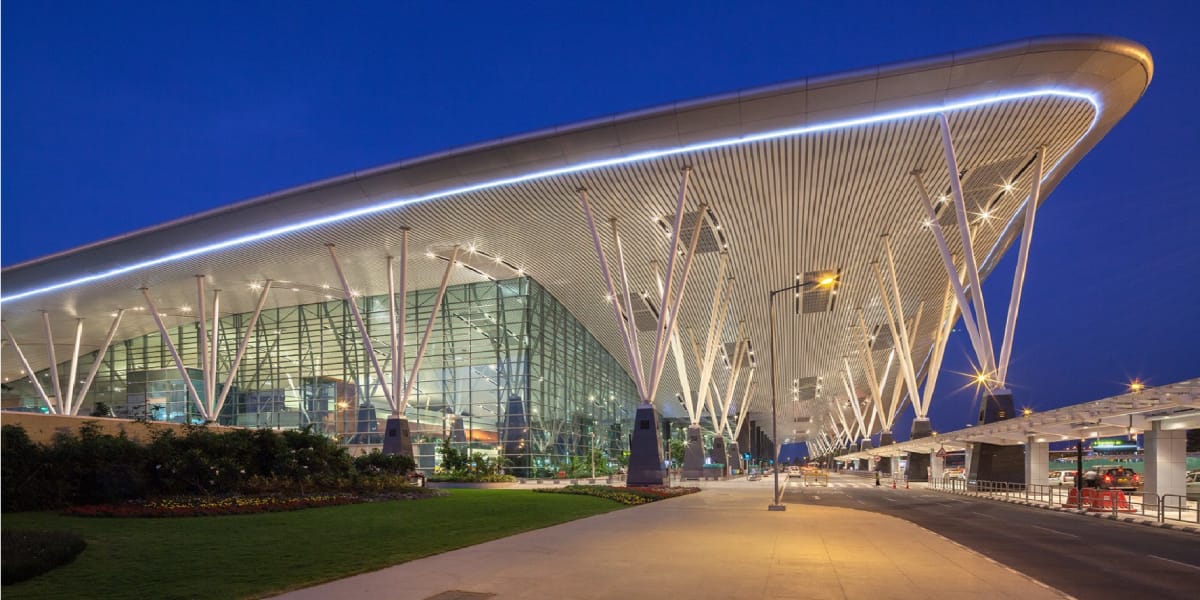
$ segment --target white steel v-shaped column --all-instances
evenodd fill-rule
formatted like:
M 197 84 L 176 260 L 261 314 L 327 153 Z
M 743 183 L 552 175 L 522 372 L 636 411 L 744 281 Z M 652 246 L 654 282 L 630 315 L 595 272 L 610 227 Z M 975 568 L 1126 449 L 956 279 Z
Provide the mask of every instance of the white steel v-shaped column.
M 966 328 L 970 336 L 980 367 L 978 379 L 989 391 L 1007 391 L 1007 377 L 1020 300 L 1023 287 L 1037 206 L 1041 200 L 1041 181 L 1044 175 L 1045 146 L 1039 147 L 1036 154 L 1031 193 L 1023 205 L 1023 228 L 1003 339 L 999 359 L 995 356 L 992 338 L 989 329 L 977 261 L 975 255 L 960 178 L 960 171 L 952 139 L 949 123 L 945 114 L 939 114 L 938 120 L 945 159 L 948 171 L 957 227 L 962 240 L 963 250 L 963 264 L 970 287 L 970 302 L 961 282 L 942 229 L 938 223 L 932 200 L 919 171 L 912 172 L 919 188 L 922 202 Z
M 126 309 L 118 309 L 114 315 L 113 321 L 100 348 L 98 349 L 96 358 L 93 363 L 72 405 L 70 414 L 78 414 L 80 408 L 89 391 L 93 381 L 103 364 L 104 359 L 119 326 Z
M 390 408 L 395 410 L 398 405 L 393 397 L 393 391 L 385 376 L 370 336 L 359 310 L 357 296 L 350 287 L 340 261 L 337 256 L 335 244 L 327 243 L 327 247 L 343 290 L 343 298 L 351 312 L 354 321 L 358 330 L 363 348 L 374 370 L 379 385 Z
M 206 422 L 211 422 L 214 418 L 209 412 L 208 408 L 195 387 L 179 354 L 176 347 L 171 338 L 163 321 L 163 315 L 158 309 L 150 294 L 150 289 L 144 287 L 140 289 L 158 329 L 163 343 L 172 357 L 178 372 L 193 400 L 198 412 Z
M 662 300 L 655 329 L 655 338 L 650 364 L 643 365 L 633 315 L 630 286 L 616 217 L 610 218 L 614 249 L 617 255 L 621 287 L 620 293 L 614 286 L 614 278 L 607 254 L 603 248 L 586 188 L 578 189 L 580 202 L 601 270 L 602 278 L 611 301 L 618 330 L 625 348 L 631 376 L 638 390 L 642 405 L 654 405 L 664 366 L 677 325 L 678 314 L 687 285 L 704 219 L 698 219 L 685 252 L 680 252 L 679 245 L 691 167 L 684 167 L 682 173 L 675 208 L 662 293 Z M 683 255 L 682 268 L 677 264 L 679 256 Z M 700 204 L 701 215 L 707 206 Z
M 41 384 L 17 341 L 8 328 L 4 321 L 0 321 L 0 328 L 2 328 L 3 334 L 16 354 L 23 370 L 45 405 L 51 414 L 59 414 L 59 409 L 56 402 L 52 401 L 44 388 Z

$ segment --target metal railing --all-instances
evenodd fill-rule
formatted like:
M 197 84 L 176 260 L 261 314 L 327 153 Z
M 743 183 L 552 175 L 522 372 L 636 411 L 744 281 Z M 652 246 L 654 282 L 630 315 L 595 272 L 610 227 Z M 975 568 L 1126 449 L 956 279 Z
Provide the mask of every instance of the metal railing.
M 1075 487 L 988 481 L 969 481 L 957 478 L 945 478 L 929 482 L 929 489 L 951 493 L 994 499 L 1017 500 L 1054 507 L 1073 508 L 1086 511 L 1111 513 L 1114 517 L 1121 515 L 1134 515 L 1155 520 L 1159 524 L 1169 520 L 1189 523 L 1200 523 L 1200 509 L 1196 503 L 1181 495 L 1165 494 L 1157 498 L 1116 490 L 1085 488 L 1080 493 Z

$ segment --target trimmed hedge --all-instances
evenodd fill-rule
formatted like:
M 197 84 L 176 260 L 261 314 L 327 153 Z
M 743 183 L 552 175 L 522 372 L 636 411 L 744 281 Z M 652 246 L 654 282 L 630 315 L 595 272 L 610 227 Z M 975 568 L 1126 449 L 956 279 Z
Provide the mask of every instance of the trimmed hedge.
M 5 530 L 0 533 L 0 563 L 0 583 L 8 585 L 24 581 L 70 562 L 86 548 L 86 542 L 77 534 L 61 531 L 41 531 Z
M 84 423 L 77 435 L 59 434 L 50 445 L 34 444 L 20 426 L 2 426 L 2 508 L 4 512 L 53 509 L 68 506 L 110 504 L 149 497 L 287 493 L 305 494 L 324 491 L 383 492 L 406 484 L 404 475 L 416 468 L 412 458 L 374 453 L 353 459 L 334 440 L 307 430 L 248 429 L 219 432 L 200 426 L 187 427 L 181 436 L 167 429 L 151 431 L 151 443 L 142 446 L 122 435 L 103 434 L 95 423 Z

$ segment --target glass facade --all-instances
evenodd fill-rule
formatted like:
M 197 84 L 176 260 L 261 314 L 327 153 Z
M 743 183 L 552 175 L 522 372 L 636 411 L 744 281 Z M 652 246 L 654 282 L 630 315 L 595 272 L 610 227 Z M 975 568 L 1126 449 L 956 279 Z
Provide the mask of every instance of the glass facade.
M 614 462 L 627 448 L 627 427 L 638 402 L 633 382 L 615 360 L 559 302 L 530 277 L 450 286 L 443 299 L 407 410 L 419 465 L 427 470 L 436 464 L 435 447 L 448 437 L 461 449 L 506 459 L 511 473 L 533 476 L 553 474 L 594 451 Z M 263 310 L 217 422 L 222 424 L 255 427 L 291 428 L 310 426 L 351 446 L 379 445 L 389 408 L 345 300 L 329 301 Z M 201 420 L 159 332 L 112 344 L 80 414 L 89 414 L 97 401 L 106 403 L 118 416 L 195 423 Z M 387 295 L 357 298 L 361 312 L 389 384 L 392 370 Z M 437 295 L 433 289 L 408 292 L 405 331 L 405 373 L 409 373 Z M 222 315 L 218 358 L 218 392 L 222 387 L 251 314 Z M 185 365 L 199 366 L 199 324 L 194 322 L 168 329 Z M 9 384 L 5 396 L 31 408 L 41 404 L 31 384 L 26 380 Z M 80 373 L 86 373 L 95 359 L 95 352 L 80 357 Z M 201 370 L 188 368 L 196 389 L 203 395 Z M 37 375 L 50 390 L 48 370 Z M 58 366 L 65 384 L 68 364 Z

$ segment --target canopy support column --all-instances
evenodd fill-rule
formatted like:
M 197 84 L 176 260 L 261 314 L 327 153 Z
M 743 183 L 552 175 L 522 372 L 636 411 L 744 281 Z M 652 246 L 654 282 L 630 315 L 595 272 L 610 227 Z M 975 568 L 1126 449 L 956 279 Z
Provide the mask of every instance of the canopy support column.
M 41 384 L 20 347 L 15 338 L 11 333 L 4 321 L 0 321 L 0 326 L 3 330 L 3 334 L 17 355 L 18 359 L 22 366 L 30 381 L 51 414 L 59 414 L 58 409 L 50 399 L 47 393 Z
M 266 302 L 273 282 L 268 279 L 264 284 L 255 308 L 244 334 L 231 363 L 230 369 L 216 403 L 215 411 L 218 416 L 224 405 L 247 349 L 249 341 L 253 337 L 258 319 Z
M 202 418 L 207 422 L 212 420 L 202 399 L 197 391 L 177 350 L 175 345 L 172 341 L 160 314 L 149 292 L 149 288 L 142 287 L 141 291 L 162 338 L 164 344 L 167 348 L 173 359 L 178 372 L 183 380 L 188 391 L 192 396 L 195 405 Z
M 406 407 L 413 391 L 421 363 L 425 354 L 432 331 L 435 325 L 448 284 L 450 276 L 457 262 L 457 257 L 461 246 L 455 245 L 439 286 L 426 327 L 414 358 L 414 364 L 404 391 L 402 406 Z
M 94 379 L 101 367 L 104 359 L 118 328 L 123 316 L 125 309 L 119 309 L 116 313 L 102 345 L 98 351 L 97 356 L 84 382 L 72 407 L 72 414 L 78 414 L 78 411 L 90 388 Z
M 996 367 L 991 338 L 986 316 L 986 309 L 966 211 L 965 202 L 959 175 L 960 171 L 952 141 L 948 118 L 944 113 L 939 113 L 938 119 L 945 158 L 948 170 L 957 223 L 963 246 L 963 253 L 968 276 L 971 286 L 970 290 L 974 304 L 978 332 L 984 353 L 979 356 L 984 372 L 995 376 Z
M 325 244 L 328 249 L 334 266 L 342 286 L 344 299 L 350 309 L 361 338 L 364 349 L 373 367 L 379 384 L 389 405 L 393 405 L 392 392 L 383 372 L 358 306 L 356 296 L 351 289 L 337 255 L 334 243 Z
M 580 202 L 600 266 L 603 278 L 612 306 L 617 327 L 625 347 L 630 370 L 642 404 L 649 404 L 650 398 L 646 391 L 639 359 L 639 348 L 635 346 L 629 330 L 634 328 L 632 309 L 622 253 L 618 242 L 617 250 L 622 276 L 624 295 L 618 296 L 613 286 L 613 280 L 594 220 L 592 209 L 587 197 L 587 188 L 579 188 Z M 621 297 L 624 297 L 625 309 L 621 308 Z M 614 219 L 612 223 L 615 232 L 616 224 Z
M 74 403 L 74 395 L 75 385 L 78 369 L 78 364 L 80 349 L 83 327 L 83 319 L 76 319 L 76 329 L 75 333 L 66 392 L 63 402 L 63 414 L 73 415 L 77 412 L 77 408 Z
M 45 335 L 50 368 L 49 372 L 51 379 L 52 388 L 55 394 L 54 399 L 58 415 L 64 413 L 64 404 L 62 394 L 62 389 L 57 366 L 56 350 L 49 318 L 47 311 L 43 310 L 41 312 Z
M 1033 231 L 1035 217 L 1040 199 L 1046 147 L 1041 145 L 1037 153 L 1031 194 L 1026 203 L 1021 241 L 1008 310 L 997 373 L 1000 386 L 1007 387 L 1007 372 L 1011 355 L 1013 340 L 1025 277 Z

